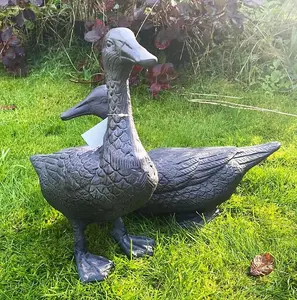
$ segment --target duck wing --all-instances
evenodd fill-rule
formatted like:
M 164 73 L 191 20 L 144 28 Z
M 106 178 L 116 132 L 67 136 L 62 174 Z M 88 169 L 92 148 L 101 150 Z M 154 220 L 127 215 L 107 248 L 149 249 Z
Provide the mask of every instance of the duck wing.
M 78 148 L 68 148 L 52 154 L 44 155 L 33 155 L 30 159 L 39 177 L 41 186 L 53 189 L 62 186 L 64 190 L 73 191 L 80 189 L 90 183 L 90 178 L 94 177 L 98 170 L 99 165 L 94 163 L 96 155 L 98 158 L 98 153 L 89 147 L 80 147 Z
M 196 184 L 203 182 L 220 170 L 237 154 L 237 147 L 212 147 L 210 148 L 161 148 L 152 150 L 148 153 L 155 165 L 158 171 L 159 177 L 159 182 L 155 194 L 178 190 L 187 186 L 192 179 L 194 179 Z

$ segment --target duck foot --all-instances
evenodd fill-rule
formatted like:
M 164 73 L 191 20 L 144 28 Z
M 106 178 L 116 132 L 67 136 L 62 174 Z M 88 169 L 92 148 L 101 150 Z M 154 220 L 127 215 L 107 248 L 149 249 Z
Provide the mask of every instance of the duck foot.
M 86 223 L 82 222 L 78 220 L 69 220 L 72 225 L 74 233 L 74 254 L 76 262 L 78 272 L 80 280 L 85 283 L 90 282 L 97 281 L 101 281 L 105 279 L 111 270 L 114 266 L 113 262 L 101 256 L 97 256 L 93 254 L 88 252 L 87 248 L 86 239 L 84 233 L 86 227 Z
M 146 237 L 140 236 L 135 236 L 127 234 L 123 221 L 120 217 L 119 219 L 118 219 L 114 222 L 114 226 L 111 232 L 112 236 L 119 245 L 126 255 L 130 258 L 131 256 L 136 257 L 141 257 L 147 255 L 152 256 L 153 254 L 153 248 L 155 244 L 154 240 Z
M 93 254 L 88 252 L 84 252 L 76 251 L 75 256 L 77 268 L 80 280 L 85 283 L 90 282 L 97 281 L 101 281 L 105 279 L 107 277 L 111 270 L 114 266 L 113 262 L 101 256 L 97 256 Z
M 220 210 L 217 208 L 213 209 L 215 210 L 201 214 L 195 213 L 197 212 L 191 213 L 184 213 L 176 214 L 176 220 L 179 225 L 184 228 L 188 228 L 194 226 L 200 226 L 200 227 L 211 221 L 220 214 Z

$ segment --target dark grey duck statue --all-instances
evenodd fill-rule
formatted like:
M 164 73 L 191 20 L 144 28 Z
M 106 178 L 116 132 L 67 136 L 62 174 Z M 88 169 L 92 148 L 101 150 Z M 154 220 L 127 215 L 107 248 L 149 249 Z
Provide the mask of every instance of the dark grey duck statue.
M 157 188 L 149 201 L 141 208 L 137 211 L 145 215 L 176 214 L 176 220 L 182 225 L 186 227 L 195 224 L 202 224 L 206 221 L 212 220 L 219 212 L 217 206 L 229 199 L 246 172 L 251 168 L 258 164 L 274 152 L 279 149 L 280 145 L 277 141 L 265 144 L 238 148 L 232 147 L 190 148 L 161 148 L 152 150 L 148 152 L 157 169 L 159 177 L 159 182 Z M 103 85 L 96 88 L 83 100 L 75 106 L 64 112 L 61 116 L 62 120 L 67 120 L 84 115 L 94 115 L 103 119 L 107 117 L 107 101 L 106 86 Z
M 42 194 L 49 204 L 64 214 L 73 226 L 75 245 L 75 258 L 80 279 L 85 282 L 103 280 L 108 274 L 113 266 L 112 262 L 100 256 L 94 255 L 88 252 L 84 232 L 87 225 L 91 223 L 98 223 L 110 221 L 114 222 L 112 233 L 113 238 L 117 241 L 128 256 L 135 256 L 152 255 L 154 241 L 148 238 L 129 235 L 126 231 L 121 217 L 144 206 L 150 198 L 158 183 L 158 175 L 155 167 L 140 141 L 133 120 L 128 81 L 129 75 L 133 65 L 137 64 L 147 67 L 157 64 L 157 58 L 151 54 L 138 43 L 132 31 L 125 28 L 117 28 L 109 31 L 105 37 L 102 53 L 104 67 L 106 74 L 108 97 L 108 123 L 102 147 L 95 149 L 89 147 L 69 148 L 52 154 L 31 156 L 31 161 L 39 177 Z

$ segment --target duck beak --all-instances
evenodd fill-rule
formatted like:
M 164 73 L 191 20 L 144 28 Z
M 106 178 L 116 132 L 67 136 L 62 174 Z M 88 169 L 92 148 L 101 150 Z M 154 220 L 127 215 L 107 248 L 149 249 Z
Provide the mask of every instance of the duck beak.
M 136 38 L 135 40 L 131 41 L 129 41 L 129 44 L 125 42 L 121 48 L 121 55 L 122 59 L 132 62 L 134 64 L 136 64 L 146 68 L 152 67 L 158 63 L 158 61 L 157 57 L 153 55 L 149 52 L 137 42 Z
M 89 99 L 84 99 L 84 100 L 80 102 L 80 103 L 73 107 L 61 114 L 61 118 L 63 121 L 73 119 L 73 118 L 85 115 L 89 115 L 91 114 L 88 103 L 89 101 Z

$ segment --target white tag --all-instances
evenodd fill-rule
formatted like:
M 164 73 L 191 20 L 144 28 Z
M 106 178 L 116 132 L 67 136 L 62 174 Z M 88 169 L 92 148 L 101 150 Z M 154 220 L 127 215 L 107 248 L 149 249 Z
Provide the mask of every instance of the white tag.
M 82 137 L 89 146 L 95 148 L 99 147 L 103 145 L 103 140 L 105 133 L 107 129 L 107 122 L 108 118 L 105 118 L 105 119 L 92 128 L 87 131 L 81 135 Z

